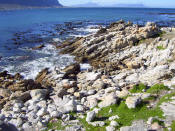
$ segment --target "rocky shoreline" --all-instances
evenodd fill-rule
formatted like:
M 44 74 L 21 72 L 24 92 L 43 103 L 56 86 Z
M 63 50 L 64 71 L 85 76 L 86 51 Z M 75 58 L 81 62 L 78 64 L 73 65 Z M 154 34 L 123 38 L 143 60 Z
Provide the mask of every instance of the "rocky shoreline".
M 11 128 L 23 131 L 52 130 L 61 130 L 72 131 L 85 130 L 89 131 L 100 130 L 113 131 L 117 130 L 124 131 L 166 130 L 175 130 L 175 93 L 174 89 L 175 85 L 174 81 L 175 77 L 175 62 L 174 64 L 175 54 L 175 28 L 159 28 L 156 24 L 149 22 L 144 26 L 137 25 L 130 22 L 118 21 L 105 28 L 102 28 L 95 34 L 71 40 L 67 40 L 60 45 L 55 42 L 52 43 L 59 49 L 61 54 L 69 54 L 74 55 L 77 62 L 63 69 L 57 67 L 50 69 L 43 69 L 34 80 L 25 80 L 20 74 L 12 75 L 5 71 L 0 73 L 0 128 L 12 130 Z M 81 70 L 81 63 L 90 63 L 92 67 L 85 70 Z

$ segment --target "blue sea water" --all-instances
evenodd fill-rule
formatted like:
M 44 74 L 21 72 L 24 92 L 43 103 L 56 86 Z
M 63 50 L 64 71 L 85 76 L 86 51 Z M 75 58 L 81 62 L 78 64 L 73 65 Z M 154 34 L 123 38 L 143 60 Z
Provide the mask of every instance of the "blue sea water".
M 48 43 L 51 38 L 59 38 L 60 42 L 66 38 L 75 36 L 79 36 L 88 34 L 93 32 L 91 27 L 100 25 L 105 26 L 112 22 L 122 19 L 128 21 L 132 21 L 135 23 L 143 24 L 149 21 L 156 22 L 161 25 L 166 25 L 175 26 L 175 15 L 161 15 L 158 13 L 175 13 L 175 9 L 144 8 L 50 8 L 46 9 L 32 9 L 18 10 L 0 11 L 0 71 L 7 70 L 12 73 L 20 72 L 27 78 L 33 78 L 36 76 L 37 72 L 46 67 L 50 67 L 56 65 L 66 65 L 73 62 L 73 57 L 67 55 L 65 56 L 59 55 L 59 53 L 53 46 Z M 42 43 L 43 43 L 47 46 L 41 50 L 37 51 L 30 50 L 31 48 Z M 43 40 L 40 42 L 31 42 L 30 40 L 39 38 Z M 13 39 L 17 39 L 16 43 Z

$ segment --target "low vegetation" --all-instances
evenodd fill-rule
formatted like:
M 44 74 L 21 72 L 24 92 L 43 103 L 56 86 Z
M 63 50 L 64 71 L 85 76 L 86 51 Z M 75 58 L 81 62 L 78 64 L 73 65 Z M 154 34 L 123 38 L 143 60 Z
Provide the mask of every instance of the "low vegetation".
M 168 90 L 170 89 L 166 86 L 162 84 L 156 84 L 150 87 L 148 87 L 141 83 L 142 84 L 136 85 L 134 85 L 132 89 L 129 91 L 132 93 L 143 93 L 144 92 L 153 94 L 157 94 L 161 92 L 163 90 Z
M 86 130 L 87 131 L 105 131 L 107 126 L 111 125 L 110 124 L 109 117 L 117 115 L 119 116 L 119 119 L 115 119 L 116 122 L 120 125 L 115 128 L 118 129 L 121 127 L 126 126 L 130 126 L 134 120 L 143 120 L 147 121 L 149 119 L 147 118 L 153 117 L 158 118 L 154 120 L 153 123 L 157 122 L 160 125 L 164 127 L 164 123 L 160 120 L 165 117 L 163 117 L 163 113 L 159 106 L 164 102 L 170 101 L 172 96 L 175 96 L 175 92 L 172 93 L 164 95 L 166 96 L 161 97 L 159 101 L 155 107 L 151 108 L 146 107 L 148 106 L 148 105 L 147 101 L 151 100 L 155 100 L 155 98 L 154 96 L 150 96 L 150 97 L 142 101 L 143 102 L 134 109 L 129 109 L 125 103 L 125 99 L 121 99 L 121 102 L 117 104 L 112 105 L 101 109 L 97 115 L 94 121 L 101 121 L 105 122 L 105 126 L 101 127 L 95 127 L 91 125 L 86 122 L 86 115 L 84 119 L 77 118 Z M 157 84 L 149 88 L 143 84 L 138 84 L 140 85 L 136 85 L 129 91 L 133 93 L 145 92 L 153 94 L 158 93 L 163 90 L 168 90 L 168 88 L 162 84 Z M 56 121 L 58 122 L 53 122 L 48 124 L 48 128 L 51 129 L 53 129 L 62 130 L 66 128 L 61 126 L 61 120 Z M 171 127 L 173 131 L 175 128 L 175 121 L 174 121 Z M 69 113 L 73 116 L 76 116 L 76 113 Z M 112 110 L 112 111 L 110 114 L 109 111 Z
M 162 90 L 169 90 L 169 88 L 163 84 L 155 84 L 155 85 L 151 87 L 146 91 L 147 93 L 156 94 L 160 93 Z
M 136 85 L 132 86 L 134 87 L 129 91 L 132 93 L 140 93 L 145 91 L 146 90 L 146 86 L 145 85 L 141 83 L 142 84 Z
M 157 46 L 157 49 L 160 50 L 164 50 L 167 49 L 162 46 Z

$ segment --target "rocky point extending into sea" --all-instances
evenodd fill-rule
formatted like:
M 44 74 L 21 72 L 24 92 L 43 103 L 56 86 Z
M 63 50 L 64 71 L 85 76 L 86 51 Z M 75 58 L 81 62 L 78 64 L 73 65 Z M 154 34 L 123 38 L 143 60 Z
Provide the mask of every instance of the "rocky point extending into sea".
M 102 28 L 95 34 L 89 35 L 85 37 L 80 37 L 73 40 L 68 39 L 61 44 L 53 41 L 53 44 L 59 49 L 61 54 L 70 54 L 75 56 L 76 63 L 62 69 L 55 65 L 55 68 L 47 68 L 41 71 L 35 79 L 26 80 L 20 74 L 12 75 L 5 71 L 0 73 L 0 122 L 2 130 L 19 130 L 23 131 L 55 130 L 78 131 L 86 130 L 93 131 L 114 131 L 116 130 L 125 131 L 167 130 L 171 131 L 175 130 L 175 41 L 175 28 L 159 27 L 155 23 L 149 22 L 144 26 L 140 26 L 129 22 L 125 22 L 121 20 L 112 24 L 108 27 Z M 91 67 L 86 70 L 81 69 L 82 63 L 90 63 Z

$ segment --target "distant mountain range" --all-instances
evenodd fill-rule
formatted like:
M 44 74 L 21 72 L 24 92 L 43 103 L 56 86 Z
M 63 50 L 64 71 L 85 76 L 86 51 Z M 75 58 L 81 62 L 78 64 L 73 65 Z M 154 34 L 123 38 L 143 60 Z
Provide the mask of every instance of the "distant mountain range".
M 116 7 L 134 7 L 132 8 L 136 7 L 140 7 L 139 8 L 143 7 L 147 7 L 143 4 L 117 4 L 113 6 Z
M 60 7 L 62 6 L 59 2 L 58 0 L 0 0 L 0 8 L 5 8 L 3 9 L 8 8 L 14 8 L 18 7 L 16 8 L 25 7 Z
M 80 4 L 71 6 L 74 7 L 130 7 L 135 8 L 133 7 L 137 8 L 141 8 L 146 7 L 145 5 L 141 4 L 117 4 L 104 6 L 102 5 L 98 5 L 100 4 L 89 2 L 91 3 Z
M 75 5 L 72 5 L 72 7 L 99 7 L 101 6 L 96 3 L 90 2 L 88 3 Z

